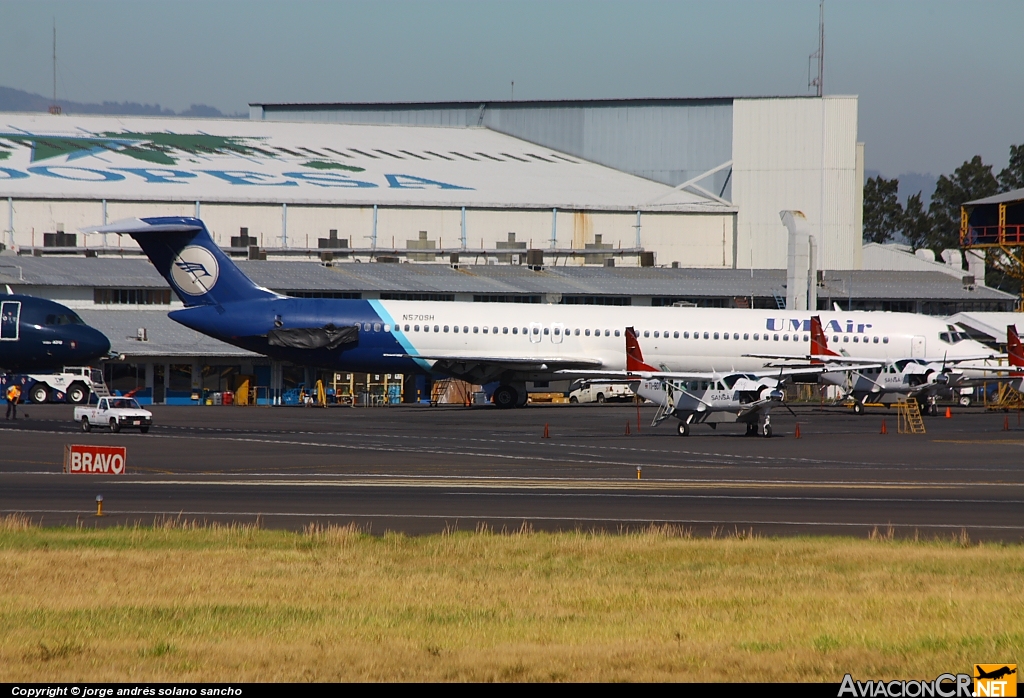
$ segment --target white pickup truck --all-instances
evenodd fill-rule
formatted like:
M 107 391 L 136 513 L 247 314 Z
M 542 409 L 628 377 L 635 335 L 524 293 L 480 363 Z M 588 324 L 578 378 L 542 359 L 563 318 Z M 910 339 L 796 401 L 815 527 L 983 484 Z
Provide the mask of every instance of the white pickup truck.
M 635 396 L 629 386 L 629 381 L 587 380 L 579 380 L 570 385 L 569 400 L 571 404 L 596 402 L 601 403 L 614 400 L 621 401 L 631 401 Z
M 126 397 L 102 397 L 95 407 L 85 406 L 79 406 L 74 409 L 74 419 L 81 424 L 83 432 L 89 432 L 93 426 L 108 426 L 112 432 L 117 433 L 124 427 L 139 428 L 142 433 L 147 433 L 152 423 L 152 413 L 143 409 L 134 398 Z

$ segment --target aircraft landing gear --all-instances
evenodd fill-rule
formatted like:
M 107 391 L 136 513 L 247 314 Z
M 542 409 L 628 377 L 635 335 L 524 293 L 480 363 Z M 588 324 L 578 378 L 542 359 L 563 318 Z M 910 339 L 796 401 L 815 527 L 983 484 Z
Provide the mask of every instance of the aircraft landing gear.
M 758 432 L 758 425 L 754 422 L 747 422 L 746 427 L 745 436 L 756 436 Z
M 690 432 L 690 428 L 688 423 L 680 421 L 677 428 L 678 435 L 683 436 L 688 436 Z
M 528 394 L 525 384 L 501 384 L 494 392 L 493 397 L 494 405 L 500 409 L 509 409 L 523 407 L 527 404 Z
M 858 400 L 854 402 L 853 409 L 854 413 L 858 415 L 863 415 L 865 411 L 865 407 L 861 401 Z
M 772 429 L 770 421 L 770 415 L 764 415 L 764 420 L 761 426 L 762 435 L 766 438 L 771 438 L 772 434 Z
M 496 407 L 500 409 L 508 409 L 515 408 L 519 400 L 519 393 L 513 387 L 506 385 L 501 385 L 493 392 L 493 400 Z

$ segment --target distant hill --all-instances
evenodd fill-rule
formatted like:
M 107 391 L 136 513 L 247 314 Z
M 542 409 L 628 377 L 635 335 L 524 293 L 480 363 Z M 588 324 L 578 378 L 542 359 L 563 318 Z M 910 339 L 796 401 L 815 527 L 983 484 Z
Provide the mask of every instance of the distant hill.
M 151 105 L 132 102 L 104 102 L 100 104 L 80 103 L 58 99 L 57 103 L 65 114 L 82 114 L 132 116 L 152 116 L 216 118 L 245 118 L 244 114 L 224 114 L 214 107 L 194 104 L 182 112 L 176 112 L 170 109 L 163 108 L 158 104 Z M 0 112 L 47 112 L 51 104 L 50 98 L 41 95 L 6 87 L 0 87 Z

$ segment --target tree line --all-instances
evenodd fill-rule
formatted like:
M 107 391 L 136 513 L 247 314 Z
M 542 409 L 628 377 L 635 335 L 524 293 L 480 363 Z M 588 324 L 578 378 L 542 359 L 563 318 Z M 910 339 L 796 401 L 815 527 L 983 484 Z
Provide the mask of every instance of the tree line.
M 1010 146 L 1009 165 L 995 176 L 992 165 L 985 165 L 979 155 L 965 162 L 950 175 L 940 175 L 927 208 L 922 200 L 921 192 L 909 196 L 905 206 L 898 201 L 898 178 L 886 179 L 880 175 L 867 180 L 864 187 L 863 220 L 863 238 L 865 242 L 887 243 L 901 235 L 913 249 L 930 248 L 938 255 L 945 249 L 959 248 L 960 220 L 960 208 L 963 203 L 1003 192 L 1024 188 L 1024 144 Z

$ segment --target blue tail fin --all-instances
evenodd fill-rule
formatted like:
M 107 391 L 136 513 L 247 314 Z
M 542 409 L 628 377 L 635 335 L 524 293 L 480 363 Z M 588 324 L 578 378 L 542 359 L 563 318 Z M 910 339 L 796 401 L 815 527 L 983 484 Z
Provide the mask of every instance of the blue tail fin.
M 184 217 L 155 217 L 142 219 L 130 219 L 95 228 L 86 229 L 86 232 L 117 233 L 129 234 L 140 246 L 153 264 L 187 307 L 221 304 L 245 300 L 254 300 L 277 296 L 272 292 L 256 285 L 217 246 L 201 219 Z

